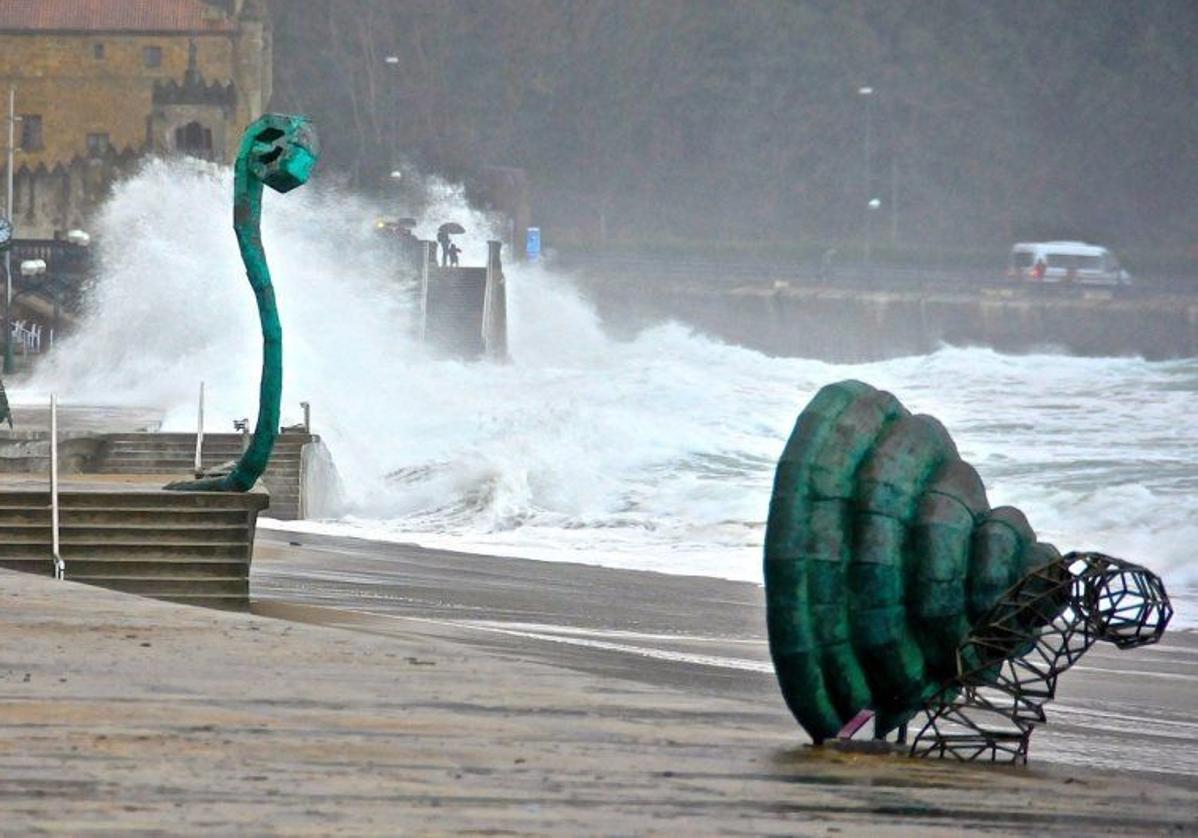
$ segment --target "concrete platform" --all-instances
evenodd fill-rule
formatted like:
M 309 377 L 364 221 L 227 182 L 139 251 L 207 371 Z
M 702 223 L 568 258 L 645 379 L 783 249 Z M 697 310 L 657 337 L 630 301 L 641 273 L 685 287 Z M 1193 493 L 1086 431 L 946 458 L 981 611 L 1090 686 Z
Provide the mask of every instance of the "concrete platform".
M 178 834 L 444 834 L 454 832 L 537 834 L 875 834 L 960 835 L 963 831 L 1013 834 L 1158 833 L 1198 829 L 1198 790 L 1189 778 L 1040 765 L 1014 770 L 808 748 L 776 696 L 750 702 L 681 681 L 666 685 L 547 660 L 531 640 L 488 647 L 485 636 L 464 626 L 412 614 L 367 615 L 321 606 L 272 605 L 277 619 L 184 607 L 0 570 L 0 831 L 20 835 L 37 831 Z

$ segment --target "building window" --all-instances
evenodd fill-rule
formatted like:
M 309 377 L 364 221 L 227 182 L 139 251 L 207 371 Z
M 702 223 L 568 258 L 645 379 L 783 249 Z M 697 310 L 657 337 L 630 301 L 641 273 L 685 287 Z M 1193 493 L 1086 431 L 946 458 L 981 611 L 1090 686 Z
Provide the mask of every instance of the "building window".
M 162 48 L 157 46 L 149 46 L 143 48 L 143 63 L 146 68 L 156 68 L 161 66 L 162 62 Z
M 105 44 L 101 43 L 97 43 L 93 45 L 93 55 L 95 59 L 100 60 L 105 59 Z
M 102 156 L 109 150 L 109 135 L 106 133 L 89 133 L 87 136 L 87 147 L 89 156 L 96 157 Z
M 213 159 L 212 134 L 211 129 L 205 127 L 198 122 L 194 121 L 175 130 L 175 149 L 181 153 L 209 160 Z
M 21 131 L 20 146 L 21 150 L 29 152 L 41 150 L 43 146 L 42 116 L 32 114 L 25 114 L 20 117 Z

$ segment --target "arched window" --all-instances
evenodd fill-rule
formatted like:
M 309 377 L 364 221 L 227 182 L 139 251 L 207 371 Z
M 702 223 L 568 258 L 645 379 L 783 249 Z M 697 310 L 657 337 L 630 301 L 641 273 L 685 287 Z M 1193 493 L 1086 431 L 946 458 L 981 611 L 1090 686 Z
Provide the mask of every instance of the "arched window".
M 213 159 L 212 133 L 210 129 L 202 125 L 196 120 L 176 129 L 175 134 L 175 150 L 181 153 L 205 159 Z

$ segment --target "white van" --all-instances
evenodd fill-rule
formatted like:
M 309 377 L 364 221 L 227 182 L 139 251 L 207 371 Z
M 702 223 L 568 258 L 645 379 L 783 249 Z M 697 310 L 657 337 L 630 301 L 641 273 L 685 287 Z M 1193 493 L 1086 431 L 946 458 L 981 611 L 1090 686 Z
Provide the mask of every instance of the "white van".
M 1017 243 L 1012 248 L 1008 268 L 1008 277 L 1013 279 L 1051 283 L 1066 282 L 1101 285 L 1127 285 L 1131 283 L 1131 276 L 1121 268 L 1116 257 L 1104 247 L 1075 241 L 1056 241 L 1033 243 Z

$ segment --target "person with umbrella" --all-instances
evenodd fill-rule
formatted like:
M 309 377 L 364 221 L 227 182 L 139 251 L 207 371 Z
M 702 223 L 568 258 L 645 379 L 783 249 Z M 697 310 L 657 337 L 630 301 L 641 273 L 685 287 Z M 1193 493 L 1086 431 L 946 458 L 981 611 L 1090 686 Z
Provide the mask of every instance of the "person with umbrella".
M 441 262 L 442 266 L 450 266 L 451 253 L 450 249 L 451 245 L 450 234 L 460 234 L 465 232 L 464 228 L 459 224 L 455 222 L 448 222 L 443 224 L 438 228 L 437 237 L 437 241 L 440 245 L 441 249 Z

